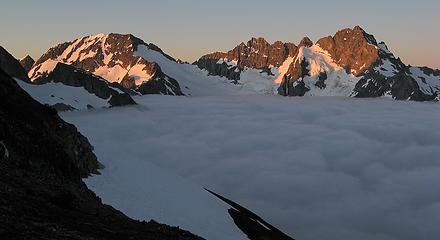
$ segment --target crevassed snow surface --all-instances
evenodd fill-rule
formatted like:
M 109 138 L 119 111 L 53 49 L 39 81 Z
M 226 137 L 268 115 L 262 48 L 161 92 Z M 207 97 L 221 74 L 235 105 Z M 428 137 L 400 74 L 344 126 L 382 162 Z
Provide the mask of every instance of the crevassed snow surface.
M 260 95 L 256 96 L 193 97 L 144 96 L 135 98 L 139 106 L 87 112 L 62 113 L 62 117 L 77 126 L 91 141 L 99 158 L 106 166 L 101 175 L 88 178 L 85 183 L 104 200 L 133 218 L 148 219 L 152 218 L 190 230 L 208 239 L 244 239 L 226 214 L 226 207 L 204 192 L 200 187 L 208 187 L 244 205 L 295 238 L 305 240 L 323 239 L 328 240 L 352 239 L 361 240 L 411 240 L 416 239 L 437 240 L 440 235 L 440 141 L 440 105 L 433 103 L 402 102 L 385 99 L 352 99 L 319 97 L 287 98 Z

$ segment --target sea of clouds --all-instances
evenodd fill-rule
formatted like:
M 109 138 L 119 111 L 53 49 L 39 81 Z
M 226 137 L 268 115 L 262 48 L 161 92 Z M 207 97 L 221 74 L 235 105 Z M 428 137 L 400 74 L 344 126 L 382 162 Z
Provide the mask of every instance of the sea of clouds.
M 194 185 L 190 189 L 207 187 L 247 207 L 295 238 L 303 240 L 339 240 L 343 239 L 370 240 L 411 240 L 416 239 L 437 240 L 440 234 L 440 107 L 438 103 L 399 102 L 385 99 L 303 98 L 286 98 L 270 96 L 200 97 L 187 98 L 182 97 L 145 96 L 136 99 L 140 104 L 135 107 L 120 108 L 82 112 L 65 113 L 62 117 L 77 126 L 91 141 L 99 158 L 106 166 L 102 175 L 87 179 L 87 184 L 103 198 L 104 202 L 111 203 L 129 215 L 139 218 L 161 216 L 160 220 L 190 228 L 197 233 L 197 224 L 185 223 L 185 219 L 178 221 L 170 216 L 176 215 L 195 214 L 194 219 L 199 217 L 196 210 L 198 203 L 191 205 L 191 197 L 182 197 L 181 201 L 174 200 L 173 204 L 183 204 L 169 209 L 160 205 L 178 184 L 168 183 L 166 188 L 156 188 L 148 194 L 156 196 L 157 200 L 148 202 L 148 196 L 133 193 L 128 201 L 122 196 L 143 189 L 126 187 L 132 185 L 161 184 L 153 181 L 167 178 L 142 176 L 142 172 L 131 175 L 129 166 L 134 166 L 138 169 L 154 167 Z M 209 238 L 222 237 L 208 232 L 201 236 Z M 145 205 L 152 210 L 139 213 Z M 160 213 L 150 214 L 156 208 L 162 209 Z M 136 200 L 140 195 L 146 199 Z

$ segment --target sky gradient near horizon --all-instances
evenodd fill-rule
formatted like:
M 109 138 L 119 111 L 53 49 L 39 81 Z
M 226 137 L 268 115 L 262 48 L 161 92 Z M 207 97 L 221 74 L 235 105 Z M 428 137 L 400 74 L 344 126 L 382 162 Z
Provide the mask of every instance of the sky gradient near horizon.
M 95 0 L 60 1 L 54 0 L 15 0 L 3 2 L 0 11 L 0 28 L 3 34 L 0 38 L 0 45 L 4 47 L 16 57 L 21 58 L 28 54 L 37 59 L 49 48 L 58 43 L 72 40 L 86 35 L 115 32 L 120 33 L 131 33 L 147 42 L 155 43 L 172 56 L 191 62 L 206 53 L 230 50 L 241 42 L 246 42 L 252 37 L 264 37 L 270 42 L 279 41 L 298 43 L 305 35 L 315 41 L 324 36 L 332 35 L 338 30 L 359 25 L 375 36 L 378 41 L 385 41 L 390 49 L 407 64 L 440 68 L 440 1 L 436 0 L 411 1 L 407 0 L 383 0 L 356 1 L 336 0 L 332 1 L 316 0 L 312 2 L 284 0 L 172 0 L 129 1 Z

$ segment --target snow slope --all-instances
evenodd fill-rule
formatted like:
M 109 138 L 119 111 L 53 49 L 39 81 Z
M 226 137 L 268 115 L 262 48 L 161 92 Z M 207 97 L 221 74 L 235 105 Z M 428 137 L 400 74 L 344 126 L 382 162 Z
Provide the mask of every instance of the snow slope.
M 410 69 L 411 75 L 416 81 L 420 88 L 422 92 L 429 94 L 432 92 L 440 92 L 440 75 L 436 76 L 432 74 L 428 75 L 423 72 L 420 68 L 416 67 L 411 67 Z
M 301 47 L 294 63 L 296 64 L 300 64 L 302 59 L 306 59 L 310 65 L 308 67 L 310 76 L 306 76 L 303 80 L 307 88 L 311 90 L 306 93 L 306 96 L 340 96 L 347 97 L 351 95 L 357 83 L 360 79 L 360 77 L 356 77 L 352 74 L 348 74 L 345 69 L 342 68 L 336 64 L 329 54 L 318 45 L 313 45 L 311 48 Z M 315 85 L 319 78 L 320 73 L 326 73 L 327 75 L 325 82 L 326 87 L 321 89 Z M 297 81 L 294 85 L 298 83 Z
M 95 95 L 88 92 L 82 87 L 74 87 L 65 85 L 62 83 L 56 83 L 52 82 L 41 85 L 36 85 L 27 83 L 16 78 L 17 83 L 28 93 L 36 100 L 43 104 L 54 105 L 58 103 L 62 103 L 73 107 L 78 110 L 84 110 L 88 109 L 87 105 L 93 106 L 95 108 L 101 108 L 110 107 L 108 100 L 100 98 Z
M 280 85 L 282 83 L 284 75 L 286 74 L 288 70 L 290 65 L 294 62 L 295 58 L 291 57 L 288 57 L 280 67 L 279 67 L 277 75 L 278 75 L 275 81 L 276 84 Z
M 140 106 L 96 111 L 62 113 L 64 119 L 75 124 L 94 146 L 98 157 L 106 166 L 101 175 L 87 179 L 87 185 L 107 202 L 133 217 L 147 220 L 152 218 L 193 231 L 209 239 L 243 239 L 226 214 L 226 207 L 200 189 L 208 187 L 251 209 L 276 226 L 297 239 L 308 240 L 324 239 L 329 240 L 351 239 L 364 240 L 411 240 L 416 239 L 437 240 L 440 235 L 440 187 L 436 183 L 440 181 L 440 129 L 437 124 L 440 117 L 440 105 L 431 103 L 401 102 L 388 99 L 357 99 L 330 97 L 285 98 L 276 96 L 249 95 L 221 97 L 184 97 L 144 96 L 135 98 Z

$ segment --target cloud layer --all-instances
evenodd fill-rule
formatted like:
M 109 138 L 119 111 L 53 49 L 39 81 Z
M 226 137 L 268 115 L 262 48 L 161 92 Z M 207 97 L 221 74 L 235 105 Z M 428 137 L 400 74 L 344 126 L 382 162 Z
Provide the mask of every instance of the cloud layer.
M 299 239 L 306 240 L 322 239 L 329 240 L 351 239 L 362 240 L 382 240 L 437 239 L 440 234 L 440 155 L 440 104 L 431 103 L 397 102 L 385 99 L 289 98 L 265 96 L 232 97 L 228 99 L 214 98 L 185 98 L 150 96 L 137 99 L 142 106 L 89 113 L 68 113 L 63 116 L 68 121 L 75 123 L 84 134 L 89 137 L 102 161 L 103 157 L 118 156 L 129 165 L 131 161 L 143 161 L 180 176 L 202 187 L 208 187 L 251 209 L 276 226 Z

